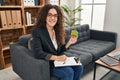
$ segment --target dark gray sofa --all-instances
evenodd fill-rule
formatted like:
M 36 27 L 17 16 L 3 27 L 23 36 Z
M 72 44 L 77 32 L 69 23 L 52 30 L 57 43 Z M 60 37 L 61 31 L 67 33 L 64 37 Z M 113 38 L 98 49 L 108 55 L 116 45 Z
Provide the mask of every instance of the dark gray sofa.
M 117 34 L 113 32 L 101 31 L 93 30 L 89 29 L 89 25 L 85 24 L 86 25 L 79 25 L 69 28 L 66 29 L 66 34 L 67 34 L 65 42 L 69 41 L 70 35 L 71 30 L 76 29 L 79 33 L 78 39 L 77 43 L 73 45 L 65 52 L 67 56 L 73 56 L 80 57 L 80 59 L 84 67 L 84 73 L 92 68 L 93 68 L 94 61 L 98 59 L 116 48 L 116 46 Z M 13 70 L 24 80 L 58 80 L 56 79 L 50 79 L 49 68 L 49 63 L 48 61 L 35 59 L 34 54 L 31 49 L 31 36 L 32 35 L 28 34 L 20 37 L 18 42 L 13 44 L 10 44 L 10 49 L 12 60 Z

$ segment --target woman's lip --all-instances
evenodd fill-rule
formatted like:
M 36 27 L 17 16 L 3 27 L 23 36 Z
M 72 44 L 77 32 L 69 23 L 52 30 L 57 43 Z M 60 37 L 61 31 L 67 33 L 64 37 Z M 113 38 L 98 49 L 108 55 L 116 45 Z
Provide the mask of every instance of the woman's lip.
M 55 21 L 51 20 L 48 22 L 55 23 Z

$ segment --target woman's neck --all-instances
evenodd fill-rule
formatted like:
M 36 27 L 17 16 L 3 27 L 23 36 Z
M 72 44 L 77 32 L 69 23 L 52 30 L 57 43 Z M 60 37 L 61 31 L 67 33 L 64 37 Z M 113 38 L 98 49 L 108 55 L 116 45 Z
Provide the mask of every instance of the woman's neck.
M 53 26 L 50 26 L 46 25 L 47 29 L 51 31 L 55 30 L 53 28 Z

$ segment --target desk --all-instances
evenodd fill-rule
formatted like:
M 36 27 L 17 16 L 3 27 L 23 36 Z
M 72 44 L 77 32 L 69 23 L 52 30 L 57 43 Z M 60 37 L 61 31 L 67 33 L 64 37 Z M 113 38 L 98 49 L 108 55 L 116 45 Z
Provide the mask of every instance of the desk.
M 96 66 L 99 65 L 103 67 L 105 67 L 109 69 L 111 70 L 109 71 L 115 71 L 120 73 L 120 62 L 119 60 L 119 64 L 115 66 L 109 66 L 103 62 L 99 59 L 96 61 L 95 60 L 94 73 L 93 80 L 95 80 L 96 74 Z M 113 52 L 120 51 L 120 48 L 118 48 L 112 51 Z M 109 54 L 109 53 L 108 52 L 108 54 Z

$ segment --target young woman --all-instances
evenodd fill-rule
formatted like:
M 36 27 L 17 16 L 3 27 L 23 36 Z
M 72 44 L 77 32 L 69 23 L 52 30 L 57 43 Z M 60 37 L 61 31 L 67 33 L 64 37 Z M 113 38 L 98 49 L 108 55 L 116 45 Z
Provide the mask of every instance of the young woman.
M 57 77 L 61 80 L 80 80 L 80 77 L 83 71 L 83 67 L 81 65 L 79 66 L 60 67 L 54 67 L 53 61 L 57 60 L 58 61 L 64 61 L 68 58 L 67 57 L 64 53 L 65 50 L 69 48 L 70 45 L 75 43 L 77 41 L 77 37 L 73 37 L 71 36 L 70 40 L 65 44 L 64 45 L 65 36 L 65 32 L 63 24 L 64 24 L 63 15 L 61 10 L 59 6 L 48 4 L 49 5 L 45 5 L 42 9 L 40 9 L 39 15 L 37 20 L 38 20 L 36 24 L 36 28 L 34 29 L 32 33 L 33 39 L 33 48 L 35 55 L 36 58 L 38 59 L 42 59 L 49 60 L 50 62 L 50 68 L 51 76 Z

